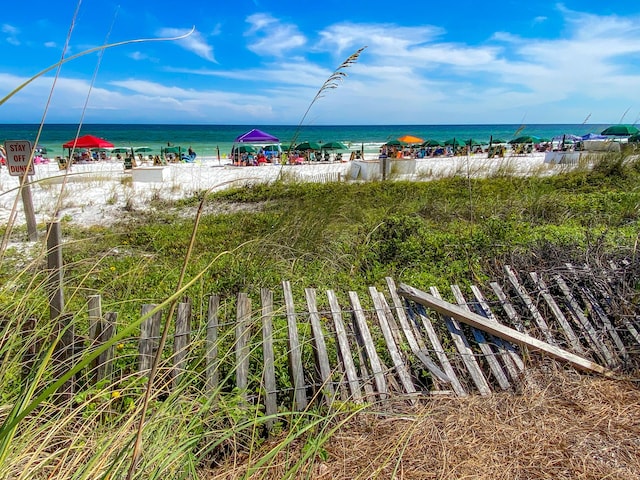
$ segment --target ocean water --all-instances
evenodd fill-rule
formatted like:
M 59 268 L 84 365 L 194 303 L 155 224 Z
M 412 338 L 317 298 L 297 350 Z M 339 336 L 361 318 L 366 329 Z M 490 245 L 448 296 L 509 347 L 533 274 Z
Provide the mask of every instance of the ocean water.
M 407 134 L 426 139 L 433 139 L 444 141 L 451 138 L 489 141 L 490 137 L 507 141 L 521 135 L 533 135 L 548 138 L 567 133 L 581 135 L 592 132 L 599 133 L 610 125 L 592 124 L 537 124 L 524 126 L 511 124 L 495 125 L 374 125 L 340 126 L 224 125 L 86 124 L 81 127 L 80 135 L 90 134 L 106 139 L 118 147 L 134 147 L 147 146 L 153 149 L 153 153 L 160 153 L 160 148 L 170 143 L 186 150 L 190 147 L 200 156 L 216 157 L 219 151 L 222 158 L 229 154 L 235 138 L 254 128 L 265 131 L 279 138 L 283 144 L 306 141 L 321 142 L 340 141 L 353 150 L 364 148 L 365 153 L 377 153 L 381 144 Z M 47 149 L 49 157 L 67 154 L 63 151 L 62 144 L 75 138 L 79 126 L 71 124 L 48 124 L 43 127 L 38 143 Z M 7 140 L 24 140 L 35 141 L 40 126 L 32 124 L 0 124 L 0 142 Z

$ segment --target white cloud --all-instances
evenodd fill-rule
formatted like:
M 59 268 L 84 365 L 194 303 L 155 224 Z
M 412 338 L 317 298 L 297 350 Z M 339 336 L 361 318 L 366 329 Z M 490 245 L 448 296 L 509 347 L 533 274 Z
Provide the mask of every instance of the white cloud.
M 18 28 L 13 26 L 9 24 L 1 24 L 0 31 L 3 35 L 3 36 L 7 43 L 17 46 L 21 44 L 18 38 L 20 31 Z
M 282 22 L 269 15 L 263 14 L 255 14 L 248 17 L 246 20 L 251 26 L 245 34 L 254 41 L 247 47 L 253 52 L 264 56 L 272 56 L 279 57 L 291 50 L 304 46 L 307 40 L 295 25 L 282 23 Z
M 139 51 L 134 51 L 127 55 L 134 60 L 141 61 L 139 60 L 144 60 L 149 58 L 148 55 Z
M 187 37 L 176 42 L 185 49 L 194 53 L 200 57 L 212 62 L 216 62 L 213 52 L 213 47 L 209 45 L 201 34 L 196 29 Z M 164 28 L 159 31 L 159 35 L 163 37 L 174 37 L 187 34 L 191 30 L 187 29 L 168 28 Z
M 52 41 L 47 41 L 49 42 L 45 42 L 44 45 L 47 48 L 55 48 L 57 47 L 57 43 Z

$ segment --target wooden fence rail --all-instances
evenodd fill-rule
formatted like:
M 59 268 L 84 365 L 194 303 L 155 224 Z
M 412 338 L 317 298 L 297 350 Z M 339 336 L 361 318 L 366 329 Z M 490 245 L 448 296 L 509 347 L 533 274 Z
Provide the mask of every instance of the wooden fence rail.
M 502 282 L 491 282 L 486 290 L 474 285 L 466 292 L 455 284 L 447 294 L 431 287 L 427 293 L 387 278 L 384 291 L 370 286 L 365 296 L 350 290 L 341 297 L 334 291 L 319 292 L 307 287 L 297 303 L 290 282 L 283 281 L 281 293 L 262 288 L 257 309 L 247 293 L 237 294 L 234 319 L 220 309 L 222 299 L 217 294 L 209 297 L 203 318 L 197 318 L 190 302 L 179 303 L 174 320 L 159 310 L 142 322 L 136 348 L 138 375 L 148 376 L 157 351 L 163 322 L 172 322 L 172 338 L 163 357 L 163 371 L 170 371 L 165 388 L 180 389 L 186 377 L 202 384 L 202 390 L 218 395 L 237 390 L 244 402 L 260 404 L 269 417 L 284 409 L 301 412 L 315 401 L 330 405 L 337 400 L 358 403 L 402 399 L 414 403 L 421 397 L 439 393 L 463 396 L 473 394 L 490 395 L 495 391 L 520 391 L 527 378 L 527 369 L 542 355 L 584 371 L 608 375 L 631 366 L 637 367 L 640 356 L 640 314 L 630 302 L 621 307 L 618 295 L 625 268 L 612 265 L 608 273 L 596 275 L 583 268 L 568 266 L 566 272 L 547 274 L 532 272 L 520 274 L 507 265 Z M 108 343 L 115 333 L 118 317 L 116 312 L 102 312 L 102 298 L 92 295 L 87 304 L 89 331 L 83 349 L 97 348 Z M 118 352 L 112 345 L 102 353 L 83 378 L 88 379 L 82 386 L 77 383 L 65 387 L 66 399 L 76 390 L 106 379 L 116 379 L 126 373 L 115 368 Z M 68 368 L 71 355 L 78 355 L 78 332 L 69 327 L 57 358 Z M 140 314 L 146 316 L 157 306 L 142 304 Z M 26 368 L 33 362 L 31 349 Z

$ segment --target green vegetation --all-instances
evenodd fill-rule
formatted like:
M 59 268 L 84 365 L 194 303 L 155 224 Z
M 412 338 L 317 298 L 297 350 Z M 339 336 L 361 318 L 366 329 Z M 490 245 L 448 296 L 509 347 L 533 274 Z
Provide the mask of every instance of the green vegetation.
M 168 306 L 177 298 L 189 297 L 200 319 L 209 294 L 220 293 L 223 302 L 232 302 L 239 291 L 257 300 L 263 287 L 274 288 L 288 279 L 299 302 L 305 287 L 363 291 L 368 285 L 382 286 L 386 275 L 420 288 L 486 282 L 504 262 L 524 266 L 583 260 L 592 255 L 613 258 L 633 256 L 640 226 L 640 165 L 636 160 L 613 156 L 590 169 L 584 168 L 549 177 L 521 178 L 502 174 L 489 179 L 444 178 L 428 182 L 395 182 L 305 184 L 285 182 L 230 190 L 173 203 L 158 204 L 144 213 L 129 212 L 121 222 L 108 227 L 81 228 L 63 222 L 66 310 L 77 313 L 76 328 L 87 330 L 86 302 L 89 295 L 101 294 L 104 311 L 119 311 L 117 346 L 120 377 L 113 383 L 99 383 L 78 395 L 71 406 L 61 407 L 51 401 L 57 388 L 50 361 L 55 345 L 54 327 L 41 321 L 29 335 L 18 335 L 28 318 L 48 319 L 44 248 L 29 252 L 3 251 L 0 266 L 0 375 L 3 379 L 0 400 L 0 478 L 125 478 L 142 406 L 145 383 L 135 372 L 136 344 L 130 341 L 139 333 L 140 307 L 144 302 Z M 243 451 L 249 457 L 264 442 L 263 425 L 269 420 L 260 407 L 260 378 L 250 379 L 250 390 L 258 395 L 256 406 L 248 407 L 240 392 L 226 389 L 225 377 L 233 377 L 233 358 L 224 358 L 220 367 L 222 380 L 219 392 L 205 392 L 200 377 L 186 379 L 177 391 L 153 390 L 150 400 L 140 462 L 132 478 L 196 478 L 196 470 Z M 300 440 L 304 441 L 303 456 L 288 464 L 284 478 L 327 456 L 324 447 L 332 432 L 361 408 L 345 402 L 328 411 L 321 406 L 287 416 L 275 427 L 284 431 L 266 456 L 252 461 L 254 472 Z M 31 346 L 40 345 L 31 373 L 25 381 L 20 361 Z M 263 353 L 254 350 L 250 355 L 254 373 Z M 235 339 L 220 337 L 220 351 L 228 349 Z M 88 366 L 98 352 L 84 354 L 80 366 Z M 276 321 L 274 335 L 283 339 L 282 319 Z M 203 372 L 202 358 L 193 360 L 192 371 Z M 221 313 L 233 319 L 232 309 L 223 306 Z M 177 292 L 183 267 L 185 289 Z M 286 364 L 276 364 L 278 377 L 286 370 Z M 198 222 L 193 221 L 201 204 L 204 212 Z M 194 335 L 203 338 L 202 325 Z M 67 378 L 56 377 L 59 385 Z

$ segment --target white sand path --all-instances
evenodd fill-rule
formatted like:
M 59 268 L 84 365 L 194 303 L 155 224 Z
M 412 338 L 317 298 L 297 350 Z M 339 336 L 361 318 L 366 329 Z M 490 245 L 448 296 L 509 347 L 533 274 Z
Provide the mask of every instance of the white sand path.
M 72 223 L 85 226 L 110 224 L 113 220 L 122 218 L 128 210 L 146 208 L 151 198 L 166 199 L 176 199 L 188 197 L 199 191 L 216 190 L 251 183 L 275 181 L 279 176 L 304 181 L 321 181 L 331 178 L 351 179 L 353 175 L 353 163 L 316 163 L 308 165 L 267 165 L 256 167 L 237 167 L 229 165 L 220 165 L 216 159 L 206 157 L 192 164 L 181 163 L 168 165 L 164 171 L 164 182 L 133 182 L 131 170 L 125 171 L 122 162 L 105 161 L 86 164 L 74 164 L 65 179 L 65 171 L 61 171 L 55 162 L 35 166 L 35 174 L 30 178 L 32 182 L 31 189 L 37 223 L 52 221 L 57 208 L 60 217 Z M 424 181 L 456 175 L 477 177 L 490 175 L 500 171 L 515 175 L 547 174 L 556 171 L 560 167 L 544 163 L 544 154 L 535 153 L 525 156 L 517 156 L 500 159 L 487 159 L 486 155 L 417 159 L 414 174 L 393 176 L 397 178 Z M 21 196 L 18 189 L 20 177 L 10 176 L 5 166 L 0 171 L 0 222 L 6 226 L 15 207 L 15 225 L 26 224 Z M 377 162 L 376 158 L 370 158 L 371 162 Z

